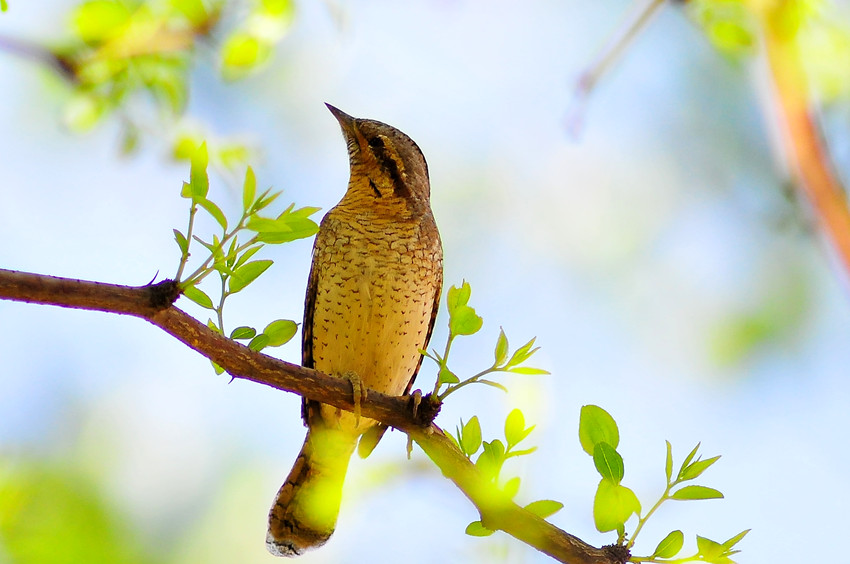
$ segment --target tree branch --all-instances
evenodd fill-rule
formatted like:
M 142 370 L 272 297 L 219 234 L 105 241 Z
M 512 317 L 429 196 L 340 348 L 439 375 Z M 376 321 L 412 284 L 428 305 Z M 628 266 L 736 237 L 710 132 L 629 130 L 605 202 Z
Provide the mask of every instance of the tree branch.
M 223 368 L 234 377 L 248 380 L 293 393 L 350 411 L 354 408 L 352 390 L 348 381 L 264 355 L 219 334 L 172 305 L 180 293 L 177 284 L 171 280 L 139 287 L 123 286 L 40 275 L 0 269 L 0 299 L 130 315 L 147 320 Z M 617 546 L 596 548 L 560 529 L 513 503 L 491 482 L 483 478 L 474 465 L 432 421 L 439 410 L 439 404 L 426 396 L 414 414 L 411 397 L 396 397 L 369 390 L 368 395 L 361 403 L 361 414 L 407 433 L 477 508 L 484 525 L 493 530 L 501 530 L 561 562 L 573 564 L 622 564 L 628 560 L 628 552 Z

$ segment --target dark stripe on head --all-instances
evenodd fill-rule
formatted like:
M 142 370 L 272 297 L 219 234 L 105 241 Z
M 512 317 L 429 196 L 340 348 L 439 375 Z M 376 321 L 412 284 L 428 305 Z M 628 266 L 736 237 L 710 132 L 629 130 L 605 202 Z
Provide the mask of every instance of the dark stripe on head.
M 378 163 L 382 168 L 390 177 L 393 183 L 393 190 L 395 195 L 401 197 L 410 197 L 410 192 L 403 179 L 398 167 L 398 162 L 394 157 L 394 153 L 387 149 L 383 140 L 380 136 L 374 136 L 368 142 L 370 147 Z

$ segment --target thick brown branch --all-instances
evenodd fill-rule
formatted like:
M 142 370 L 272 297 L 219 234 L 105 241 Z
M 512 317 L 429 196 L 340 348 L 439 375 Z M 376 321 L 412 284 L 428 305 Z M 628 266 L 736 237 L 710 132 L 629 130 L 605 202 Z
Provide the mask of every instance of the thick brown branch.
M 172 305 L 179 295 L 177 285 L 170 281 L 139 287 L 121 286 L 24 273 L 0 269 L 0 299 L 11 300 L 101 311 L 136 316 L 151 322 L 223 368 L 234 377 L 249 380 L 294 393 L 348 410 L 353 410 L 352 389 L 348 381 L 276 359 L 254 351 L 217 333 Z M 409 397 L 392 397 L 370 390 L 366 399 L 361 402 L 362 414 L 408 433 L 451 481 L 455 483 L 477 508 L 486 527 L 505 532 L 562 562 L 574 564 L 622 564 L 629 557 L 607 549 L 597 549 L 518 506 L 503 495 L 495 485 L 481 476 L 477 469 L 431 421 L 439 408 L 426 400 L 414 416 Z

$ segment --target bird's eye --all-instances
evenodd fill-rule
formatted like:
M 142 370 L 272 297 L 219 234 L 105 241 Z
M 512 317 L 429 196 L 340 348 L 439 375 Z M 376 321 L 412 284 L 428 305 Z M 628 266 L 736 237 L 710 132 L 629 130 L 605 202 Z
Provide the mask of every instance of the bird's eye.
M 380 136 L 376 136 L 371 138 L 370 138 L 368 142 L 370 147 L 375 148 L 383 148 L 385 145 L 383 138 Z

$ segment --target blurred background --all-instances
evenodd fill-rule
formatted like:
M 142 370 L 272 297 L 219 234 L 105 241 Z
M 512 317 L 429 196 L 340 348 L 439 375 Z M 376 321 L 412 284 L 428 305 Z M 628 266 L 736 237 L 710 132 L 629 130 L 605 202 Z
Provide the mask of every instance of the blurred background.
M 598 476 L 577 437 L 580 406 L 593 403 L 607 409 L 619 423 L 626 480 L 648 509 L 664 489 L 665 440 L 672 442 L 676 464 L 700 441 L 705 456 L 723 456 L 698 482 L 722 490 L 725 500 L 665 504 L 641 534 L 634 553 L 647 555 L 670 529 L 685 530 L 686 552 L 693 551 L 695 533 L 720 542 L 750 527 L 739 562 L 818 561 L 844 534 L 850 493 L 842 486 L 848 463 L 850 315 L 847 275 L 817 232 L 808 206 L 797 197 L 775 137 L 766 72 L 760 58 L 720 51 L 679 5 L 666 6 L 587 99 L 578 132 L 572 131 L 575 81 L 633 8 L 631 2 L 422 0 L 417 2 L 301 0 L 266 66 L 239 81 L 221 81 L 210 39 L 199 44 L 184 119 L 169 122 L 143 103 L 136 106 L 134 152 L 126 155 L 128 112 L 82 124 L 68 85 L 38 61 L 0 52 L 0 268 L 131 285 L 174 275 L 179 257 L 171 229 L 186 227 L 188 204 L 178 196 L 189 165 L 172 159 L 174 139 L 184 132 L 245 145 L 260 186 L 284 190 L 283 203 L 331 208 L 345 191 L 349 166 L 339 127 L 322 103 L 397 126 L 418 142 L 430 164 L 433 208 L 445 243 L 445 287 L 467 280 L 485 329 L 453 346 L 456 373 L 469 375 L 492 363 L 492 349 L 501 326 L 515 348 L 535 336 L 542 349 L 531 361 L 552 375 L 501 377 L 511 393 L 475 386 L 454 394 L 436 422 L 448 430 L 477 413 L 487 440 L 501 436 L 505 415 L 519 406 L 536 429 L 527 441 L 539 451 L 508 464 L 503 474 L 524 479 L 517 500 L 556 499 L 566 504 L 553 523 L 597 546 L 617 540 L 594 529 L 591 509 Z M 159 330 L 135 318 L 0 301 L 0 563 L 75 562 L 190 563 L 273 562 L 264 547 L 267 510 L 303 442 L 298 397 L 214 373 L 209 362 Z M 352 461 L 337 532 L 325 547 L 302 557 L 302 562 L 545 562 L 548 558 L 500 533 L 482 540 L 464 535 L 466 524 L 479 518 L 474 508 L 416 449 L 408 462 L 404 434 L 389 433 L 370 459 Z M 225 322 L 261 326 L 281 316 L 301 321 L 312 240 L 264 250 L 277 264 L 246 291 L 231 299 Z M 54 46 L 71 36 L 73 1 L 10 2 L 0 17 L 0 35 Z M 840 176 L 850 174 L 849 70 L 823 89 L 823 123 Z M 232 214 L 242 198 L 224 173 L 212 176 L 211 197 Z M 271 354 L 298 363 L 300 336 Z M 443 350 L 447 318 L 442 312 L 431 345 Z M 829 14 L 835 27 L 846 25 L 847 5 L 838 3 Z M 434 365 L 424 363 L 417 385 L 432 388 Z M 209 313 L 182 298 L 177 304 L 204 321 Z

